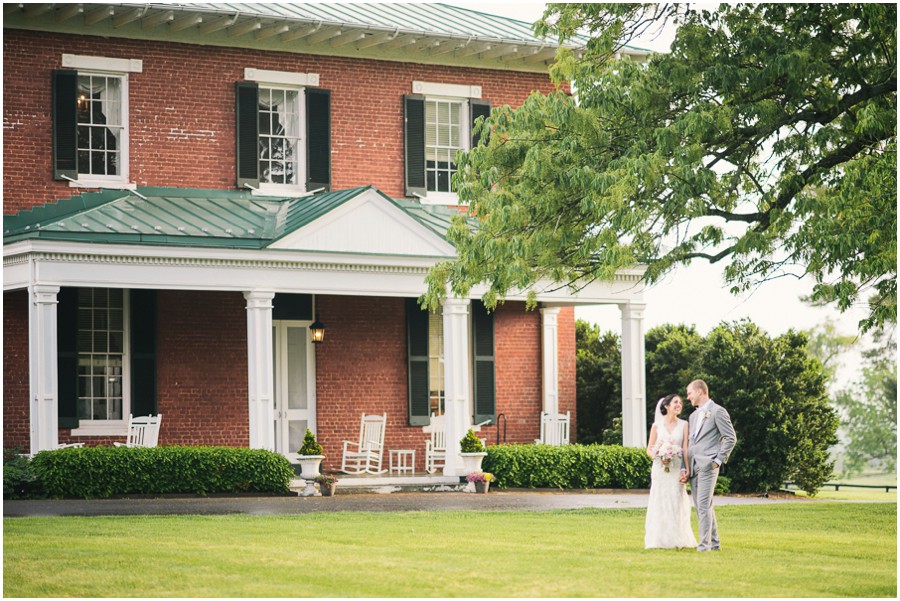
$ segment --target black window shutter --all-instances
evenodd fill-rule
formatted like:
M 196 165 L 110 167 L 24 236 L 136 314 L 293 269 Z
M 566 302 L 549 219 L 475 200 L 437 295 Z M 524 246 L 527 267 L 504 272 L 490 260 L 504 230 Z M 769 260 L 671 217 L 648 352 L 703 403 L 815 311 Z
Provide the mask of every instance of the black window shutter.
M 254 187 L 259 187 L 259 154 L 258 143 L 259 125 L 258 120 L 259 92 L 257 83 L 240 81 L 235 83 L 236 99 L 236 182 L 237 188 L 244 188 L 246 183 Z
M 74 179 L 78 178 L 77 163 L 77 97 L 78 75 L 76 70 L 54 70 L 52 74 L 52 129 L 53 159 L 53 177 L 57 180 L 64 180 L 64 176 Z
M 475 135 L 474 124 L 477 118 L 483 116 L 486 121 L 490 114 L 490 101 L 475 99 L 470 99 L 470 107 L 472 131 L 472 148 L 477 146 L 481 137 Z
M 489 313 L 481 301 L 475 300 L 472 304 L 472 317 L 474 360 L 474 423 L 478 424 L 488 420 L 496 421 L 495 392 L 494 320 L 493 314 Z
M 307 161 L 307 172 L 306 191 L 313 191 L 324 187 L 327 192 L 331 189 L 331 157 L 330 136 L 331 130 L 330 107 L 330 91 L 316 88 L 307 88 L 305 92 L 307 115 L 307 147 L 306 151 Z
M 58 293 L 57 316 L 58 423 L 58 428 L 76 428 L 79 424 L 77 413 L 78 381 L 78 360 L 77 345 L 78 323 L 78 307 L 77 288 L 64 288 Z
M 405 193 L 407 197 L 415 196 L 427 196 L 425 170 L 425 97 L 416 95 L 405 95 L 404 100 Z
M 135 290 L 130 291 L 131 381 L 131 413 L 136 416 L 157 414 L 156 334 L 157 312 L 157 292 L 153 290 Z
M 409 426 L 423 426 L 430 424 L 429 405 L 429 394 L 428 329 L 428 312 L 423 310 L 419 307 L 417 299 L 409 297 L 406 301 L 406 309 L 408 344 L 408 372 Z

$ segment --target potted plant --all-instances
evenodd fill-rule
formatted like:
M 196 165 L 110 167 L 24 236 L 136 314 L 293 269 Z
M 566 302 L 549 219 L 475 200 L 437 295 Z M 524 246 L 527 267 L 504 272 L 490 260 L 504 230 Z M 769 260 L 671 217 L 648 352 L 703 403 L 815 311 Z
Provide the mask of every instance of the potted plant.
M 489 489 L 490 484 L 494 479 L 494 474 L 479 471 L 471 473 L 466 477 L 467 481 L 474 484 L 476 493 L 487 493 Z
M 307 428 L 303 443 L 298 452 L 300 456 L 299 460 L 301 467 L 301 472 L 300 477 L 307 480 L 313 480 L 319 473 L 319 466 L 324 458 L 322 446 L 317 442 L 314 434 Z
M 460 440 L 461 455 L 463 460 L 465 473 L 481 472 L 482 459 L 488 454 L 484 451 L 484 446 L 481 440 L 477 437 L 472 429 L 469 429 L 465 437 Z
M 338 481 L 337 477 L 333 475 L 318 473 L 313 480 L 319 485 L 322 496 L 333 496 L 335 493 L 336 485 Z

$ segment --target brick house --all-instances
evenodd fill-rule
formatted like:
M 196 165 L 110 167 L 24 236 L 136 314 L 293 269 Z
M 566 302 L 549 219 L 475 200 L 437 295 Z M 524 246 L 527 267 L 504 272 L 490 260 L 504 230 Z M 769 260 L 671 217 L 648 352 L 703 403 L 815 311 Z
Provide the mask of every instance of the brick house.
M 480 433 L 489 442 L 531 442 L 538 436 L 540 412 L 572 412 L 575 433 L 575 305 L 616 303 L 622 310 L 625 443 L 639 446 L 645 441 L 641 270 L 625 271 L 613 283 L 593 283 L 576 293 L 549 284 L 537 291 L 540 310 L 526 311 L 523 290 L 489 314 L 477 298 L 449 298 L 440 314 L 423 313 L 416 304 L 429 266 L 455 253 L 444 237 L 458 202 L 450 184 L 454 153 L 472 145 L 472 121 L 495 106 L 521 104 L 532 90 L 553 90 L 546 71 L 557 46 L 533 37 L 527 24 L 440 4 L 395 5 L 5 4 L 4 9 L 4 445 L 39 451 L 72 441 L 101 446 L 124 438 L 128 414 L 162 413 L 161 445 L 224 445 L 271 449 L 292 456 L 308 426 L 326 450 L 325 470 L 339 466 L 341 441 L 356 438 L 362 413 L 387 413 L 386 447 L 423 448 L 430 413 L 446 413 L 448 440 L 458 440 L 470 424 L 491 421 Z M 314 321 L 326 326 L 323 343 L 309 340 Z M 457 474 L 458 458 L 450 457 L 444 473 Z

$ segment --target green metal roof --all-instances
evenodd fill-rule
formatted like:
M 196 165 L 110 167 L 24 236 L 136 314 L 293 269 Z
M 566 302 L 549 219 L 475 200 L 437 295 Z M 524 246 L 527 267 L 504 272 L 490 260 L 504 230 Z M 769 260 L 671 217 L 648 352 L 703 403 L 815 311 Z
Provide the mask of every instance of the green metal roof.
M 415 201 L 391 199 L 372 186 L 354 188 L 299 197 L 252 196 L 249 191 L 170 188 L 138 188 L 136 193 L 126 190 L 106 190 L 78 195 L 4 217 L 4 244 L 29 239 L 128 244 L 232 248 L 262 248 L 312 222 L 368 190 L 372 190 L 442 238 L 446 236 L 455 210 L 438 206 L 424 206 Z

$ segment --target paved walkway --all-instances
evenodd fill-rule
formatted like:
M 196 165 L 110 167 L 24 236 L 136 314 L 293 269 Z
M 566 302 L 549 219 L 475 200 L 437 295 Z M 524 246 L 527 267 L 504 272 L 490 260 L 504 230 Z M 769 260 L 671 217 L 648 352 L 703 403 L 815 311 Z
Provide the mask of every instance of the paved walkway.
M 242 496 L 119 499 L 85 500 L 46 500 L 4 501 L 3 506 L 3 517 L 54 516 L 155 515 L 298 514 L 318 512 L 363 511 L 372 512 L 401 512 L 435 510 L 529 511 L 595 508 L 647 508 L 648 491 L 621 492 L 585 491 L 516 491 L 492 491 L 486 495 L 460 492 L 372 494 L 338 494 L 333 497 L 272 497 Z M 801 499 L 772 499 L 756 497 L 715 497 L 716 506 L 797 502 L 809 502 Z

